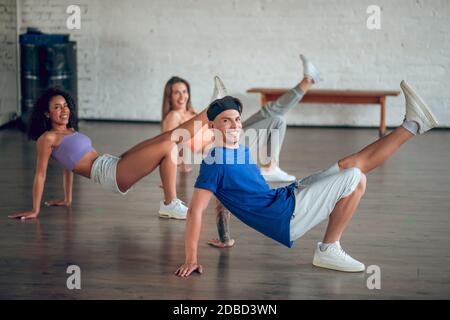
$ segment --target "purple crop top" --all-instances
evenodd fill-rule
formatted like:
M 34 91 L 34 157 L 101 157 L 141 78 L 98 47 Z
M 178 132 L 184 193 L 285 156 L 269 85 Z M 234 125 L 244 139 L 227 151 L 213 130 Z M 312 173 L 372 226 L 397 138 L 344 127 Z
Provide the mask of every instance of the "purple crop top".
M 59 146 L 55 147 L 52 152 L 52 157 L 65 167 L 68 170 L 72 171 L 81 158 L 87 153 L 93 150 L 92 143 L 89 137 L 85 135 L 78 132 L 64 136 Z

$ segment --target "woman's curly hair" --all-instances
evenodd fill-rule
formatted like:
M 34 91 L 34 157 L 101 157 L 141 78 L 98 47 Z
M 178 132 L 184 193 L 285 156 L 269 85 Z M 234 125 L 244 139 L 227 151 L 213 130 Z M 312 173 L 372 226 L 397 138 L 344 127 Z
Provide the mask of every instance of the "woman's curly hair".
M 57 87 L 53 87 L 46 90 L 39 98 L 36 102 L 33 108 L 32 112 L 30 116 L 28 130 L 28 135 L 29 139 L 36 141 L 43 133 L 52 129 L 51 120 L 47 117 L 46 117 L 45 113 L 49 112 L 49 105 L 52 98 L 56 96 L 62 96 L 66 101 L 70 110 L 70 114 L 69 119 L 67 126 L 68 128 L 72 128 L 76 127 L 76 105 L 74 100 L 69 93 Z

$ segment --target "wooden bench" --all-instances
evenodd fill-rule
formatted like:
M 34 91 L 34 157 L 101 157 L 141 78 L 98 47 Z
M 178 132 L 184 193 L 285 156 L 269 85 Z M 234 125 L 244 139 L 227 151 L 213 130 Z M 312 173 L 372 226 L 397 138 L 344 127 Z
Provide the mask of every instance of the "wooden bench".
M 380 118 L 379 133 L 380 137 L 385 135 L 386 131 L 386 96 L 397 96 L 401 93 L 398 91 L 368 91 L 346 90 L 309 90 L 305 95 L 300 102 L 303 103 L 316 103 L 339 104 L 374 104 L 380 106 Z M 246 91 L 252 93 L 257 93 L 261 94 L 261 104 L 264 105 L 268 102 L 275 100 L 286 92 L 289 89 L 259 88 L 252 88 Z

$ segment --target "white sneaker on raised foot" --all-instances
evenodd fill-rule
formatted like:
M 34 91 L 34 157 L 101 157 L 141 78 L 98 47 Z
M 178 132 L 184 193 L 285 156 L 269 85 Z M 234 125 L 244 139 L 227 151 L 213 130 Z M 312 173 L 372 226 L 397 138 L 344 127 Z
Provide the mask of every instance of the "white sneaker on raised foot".
M 163 218 L 169 218 L 185 220 L 187 215 L 188 207 L 180 200 L 181 199 L 175 198 L 167 205 L 163 202 L 165 201 L 160 201 L 159 217 Z
M 406 112 L 405 119 L 408 121 L 414 121 L 418 123 L 419 127 L 418 133 L 422 134 L 439 125 L 437 119 L 433 114 L 430 109 L 423 100 L 411 86 L 407 82 L 403 80 L 400 85 L 403 92 L 404 92 L 406 103 Z
M 227 92 L 226 88 L 221 79 L 217 76 L 215 76 L 214 79 L 214 87 L 213 94 L 211 98 L 211 102 L 213 102 L 213 101 L 224 97 L 227 96 Z
M 323 80 L 319 73 L 317 69 L 312 63 L 312 62 L 307 59 L 304 55 L 300 54 L 300 58 L 303 64 L 303 68 L 304 76 L 309 78 L 313 80 L 315 84 Z
M 321 251 L 320 248 L 321 243 L 319 241 L 314 255 L 313 264 L 315 266 L 329 269 L 347 272 L 363 272 L 365 269 L 365 265 L 349 256 L 341 247 L 339 241 L 336 241 L 328 246 L 328 247 L 325 251 Z
M 262 175 L 267 182 L 291 182 L 296 180 L 296 177 L 289 174 L 284 171 L 280 168 L 279 167 L 275 167 L 275 168 L 268 170 L 262 169 L 260 170 Z

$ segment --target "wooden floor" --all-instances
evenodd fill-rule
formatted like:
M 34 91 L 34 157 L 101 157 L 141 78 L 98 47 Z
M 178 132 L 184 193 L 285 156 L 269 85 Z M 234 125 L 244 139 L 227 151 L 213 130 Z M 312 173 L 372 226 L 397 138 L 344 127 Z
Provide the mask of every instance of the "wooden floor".
M 381 271 L 381 290 L 369 290 L 366 284 L 369 273 L 349 274 L 314 268 L 311 263 L 316 242 L 321 240 L 326 224 L 321 224 L 298 241 L 292 249 L 288 249 L 263 236 L 234 219 L 231 224 L 232 234 L 237 243 L 234 249 L 219 250 L 206 245 L 206 240 L 216 235 L 215 220 L 211 205 L 205 216 L 200 247 L 200 262 L 204 267 L 204 274 L 181 280 L 172 274 L 184 260 L 184 221 L 162 220 L 157 214 L 162 192 L 159 186 L 159 173 L 155 172 L 145 178 L 125 197 L 108 193 L 84 178 L 75 177 L 72 209 L 43 208 L 39 220 L 15 221 L 5 218 L 10 213 L 31 208 L 31 189 L 35 164 L 35 144 L 26 140 L 23 134 L 13 129 L 3 129 L 0 134 L 0 299 L 356 299 L 413 299 L 450 298 L 450 131 L 436 131 L 413 139 L 382 167 L 369 174 L 367 191 L 341 242 L 348 253 L 367 264 L 379 266 Z M 345 129 L 289 128 L 281 159 L 283 169 L 300 177 L 330 165 L 340 157 L 357 150 L 377 138 L 377 129 Z M 155 124 L 128 124 L 85 122 L 80 124 L 80 130 L 90 136 L 98 152 L 118 155 L 144 138 L 154 136 L 160 128 Z M 62 197 L 62 169 L 53 160 L 49 167 L 44 199 Z M 189 202 L 198 168 L 189 175 L 178 179 L 179 197 Z M 67 290 L 68 265 L 78 265 L 81 269 L 81 290 Z

